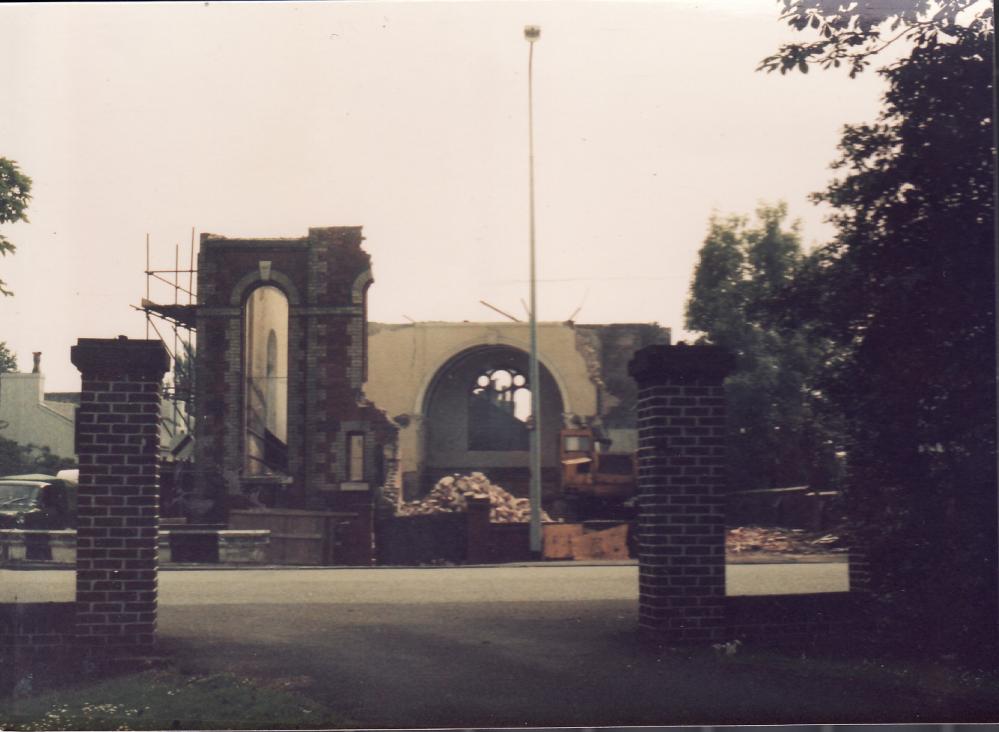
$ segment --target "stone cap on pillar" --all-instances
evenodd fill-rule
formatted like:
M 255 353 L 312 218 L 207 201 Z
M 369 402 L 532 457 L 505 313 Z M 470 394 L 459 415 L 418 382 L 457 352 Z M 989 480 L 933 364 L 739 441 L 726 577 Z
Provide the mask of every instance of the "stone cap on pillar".
M 629 374 L 642 386 L 671 382 L 705 381 L 719 383 L 734 369 L 735 357 L 726 349 L 713 345 L 691 345 L 681 342 L 675 345 L 651 345 L 637 351 L 628 365 Z
M 81 373 L 87 376 L 97 375 L 104 376 L 143 376 L 159 380 L 169 369 L 169 354 L 160 340 L 131 340 L 124 336 L 114 339 L 81 338 L 71 349 L 71 361 Z

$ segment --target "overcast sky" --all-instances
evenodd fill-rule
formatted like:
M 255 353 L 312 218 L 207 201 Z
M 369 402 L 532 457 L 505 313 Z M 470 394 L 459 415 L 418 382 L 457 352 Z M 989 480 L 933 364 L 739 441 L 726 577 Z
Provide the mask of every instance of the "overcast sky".
M 371 320 L 500 320 L 480 299 L 522 317 L 527 291 L 527 23 L 543 27 L 534 55 L 539 318 L 564 321 L 580 306 L 577 322 L 660 322 L 679 335 L 690 276 L 712 212 L 751 213 L 759 201 L 785 200 L 802 225 L 806 245 L 826 240 L 831 230 L 806 196 L 826 185 L 842 124 L 874 119 L 884 83 L 872 72 L 850 81 L 843 71 L 784 76 L 754 72 L 759 60 L 796 35 L 779 22 L 777 0 L 660 1 L 637 3 L 228 3 L 0 6 L 0 46 L 6 50 L 0 85 L 0 156 L 15 160 L 34 181 L 29 222 L 3 227 L 18 252 L 0 260 L 0 275 L 16 295 L 0 299 L 0 339 L 18 353 L 20 370 L 31 370 L 31 351 L 42 351 L 47 390 L 77 390 L 80 383 L 68 351 L 78 337 L 144 336 L 144 317 L 132 309 L 145 293 L 145 236 L 150 234 L 154 268 L 171 268 L 177 243 L 186 267 L 192 230 L 232 236 L 304 236 L 310 226 L 362 225 L 373 260 Z

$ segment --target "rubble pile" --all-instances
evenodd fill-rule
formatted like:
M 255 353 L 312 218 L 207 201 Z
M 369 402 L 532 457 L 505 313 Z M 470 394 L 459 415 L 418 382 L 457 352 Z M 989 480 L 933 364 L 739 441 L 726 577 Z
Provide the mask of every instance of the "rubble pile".
M 467 511 L 467 498 L 488 498 L 490 502 L 490 521 L 496 523 L 521 523 L 530 521 L 530 503 L 528 499 L 515 497 L 500 486 L 492 484 L 482 472 L 474 472 L 468 475 L 453 475 L 442 478 L 426 496 L 420 500 L 402 503 L 396 511 L 399 516 L 427 515 L 438 513 L 454 513 Z M 542 521 L 550 521 L 550 517 L 542 510 Z
M 845 540 L 837 533 L 810 532 L 800 529 L 789 529 L 750 526 L 729 529 L 727 534 L 726 549 L 728 554 L 776 553 L 795 554 L 813 554 L 836 553 L 848 551 Z

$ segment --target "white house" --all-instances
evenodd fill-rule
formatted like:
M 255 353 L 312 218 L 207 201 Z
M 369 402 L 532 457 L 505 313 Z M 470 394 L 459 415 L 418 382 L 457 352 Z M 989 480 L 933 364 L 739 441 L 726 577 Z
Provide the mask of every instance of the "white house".
M 71 402 L 47 400 L 44 393 L 44 377 L 39 368 L 34 373 L 0 373 L 0 436 L 24 445 L 31 444 L 40 447 L 48 447 L 54 455 L 70 458 L 75 457 L 74 438 L 75 405 Z

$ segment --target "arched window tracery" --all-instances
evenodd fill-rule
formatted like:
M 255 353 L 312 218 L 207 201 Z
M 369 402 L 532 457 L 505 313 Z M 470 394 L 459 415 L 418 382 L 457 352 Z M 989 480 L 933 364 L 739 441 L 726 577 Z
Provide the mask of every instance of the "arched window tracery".
M 528 450 L 528 426 L 531 416 L 531 394 L 527 376 L 509 365 L 485 370 L 477 376 L 472 387 L 468 407 L 468 450 Z

